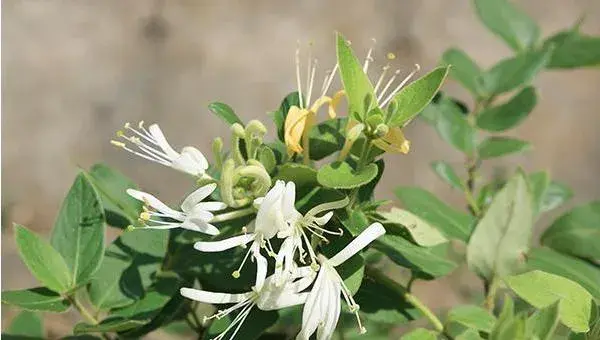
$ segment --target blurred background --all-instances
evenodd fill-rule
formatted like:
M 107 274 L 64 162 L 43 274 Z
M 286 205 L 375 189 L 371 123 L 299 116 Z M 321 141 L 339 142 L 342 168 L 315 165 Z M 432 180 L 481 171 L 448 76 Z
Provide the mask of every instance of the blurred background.
M 195 145 L 210 156 L 210 143 L 216 136 L 229 136 L 228 127 L 206 109 L 211 101 L 222 101 L 232 106 L 243 120 L 262 119 L 271 128 L 266 112 L 277 108 L 283 96 L 295 89 L 294 52 L 298 41 L 314 41 L 314 56 L 319 57 L 320 75 L 333 66 L 335 57 L 334 31 L 342 31 L 362 58 L 376 37 L 375 64 L 381 65 L 387 52 L 396 53 L 395 66 L 406 69 L 418 62 L 425 71 L 435 66 L 444 50 L 455 45 L 463 49 L 485 68 L 512 52 L 479 23 L 469 0 L 309 1 L 245 1 L 141 0 L 137 1 L 47 0 L 3 0 L 2 13 L 2 290 L 31 287 L 37 284 L 19 259 L 12 235 L 12 221 L 47 234 L 78 168 L 104 161 L 137 181 L 143 189 L 156 193 L 167 202 L 176 203 L 191 187 L 187 176 L 137 158 L 110 146 L 109 141 L 125 122 L 158 122 L 174 146 Z M 489 175 L 495 166 L 511 169 L 518 164 L 529 170 L 549 170 L 553 178 L 570 186 L 576 193 L 573 200 L 553 217 L 573 205 L 600 197 L 600 133 L 600 71 L 588 70 L 543 72 L 535 82 L 540 94 L 539 104 L 524 124 L 511 133 L 534 144 L 534 152 L 500 159 L 484 168 Z M 463 156 L 441 141 L 432 128 L 417 120 L 405 131 L 413 146 L 409 155 L 386 157 L 386 171 L 378 192 L 380 198 L 393 199 L 392 189 L 400 184 L 425 187 L 460 207 L 463 197 L 453 192 L 429 169 L 431 160 L 445 159 L 460 167 Z M 515 2 L 538 21 L 544 37 L 571 26 L 583 13 L 587 16 L 582 31 L 600 35 L 600 0 L 523 0 Z M 480 285 L 478 280 L 459 271 L 444 280 L 419 284 L 415 293 L 436 309 L 462 302 L 465 287 Z M 75 316 L 66 314 L 48 321 L 53 334 L 67 334 Z M 463 90 L 449 80 L 445 86 L 446 92 L 468 99 Z M 3 326 L 11 312 L 3 305 Z

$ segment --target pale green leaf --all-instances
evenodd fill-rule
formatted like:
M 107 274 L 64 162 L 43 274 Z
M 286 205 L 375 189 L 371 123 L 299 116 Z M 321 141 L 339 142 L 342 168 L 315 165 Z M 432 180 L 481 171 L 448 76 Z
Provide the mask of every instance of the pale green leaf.
M 470 305 L 465 305 L 463 306 L 459 306 L 452 308 L 448 314 L 446 323 L 453 322 L 458 323 L 470 328 L 490 333 L 497 319 L 489 312 L 481 307 Z
M 457 81 L 470 91 L 473 95 L 477 96 L 481 94 L 481 85 L 478 79 L 482 71 L 478 65 L 463 51 L 455 48 L 452 48 L 445 51 L 442 57 L 443 62 L 451 66 L 449 76 Z
M 232 108 L 226 104 L 219 102 L 214 102 L 208 105 L 208 109 L 214 114 L 230 125 L 237 123 L 244 125 L 240 119 L 236 114 Z
M 529 174 L 528 179 L 529 184 L 533 202 L 533 210 L 537 215 L 540 211 L 540 207 L 544 198 L 546 197 L 546 193 L 548 189 L 550 182 L 550 177 L 548 173 L 544 171 L 540 171 L 535 173 Z
M 56 313 L 61 313 L 67 311 L 70 306 L 70 302 L 59 294 L 44 287 L 38 287 L 23 290 L 7 291 L 3 291 L 1 295 L 2 304 L 3 303 L 20 307 L 22 309 L 30 311 L 44 311 Z
M 468 122 L 465 115 L 462 112 L 459 106 L 448 98 L 443 97 L 437 104 L 429 106 L 430 115 L 437 132 L 442 139 L 459 150 L 467 154 L 473 151 L 475 147 L 475 130 Z
M 570 30 L 557 33 L 545 41 L 544 45 L 549 46 L 551 45 L 555 47 L 551 58 L 547 66 L 548 68 L 557 69 L 568 69 L 582 67 L 591 67 L 600 65 L 600 36 L 594 36 L 583 34 L 575 30 Z
M 431 163 L 433 169 L 439 177 L 454 188 L 460 190 L 464 190 L 464 186 L 461 179 L 456 173 L 454 169 L 451 165 L 444 161 L 435 161 Z
M 479 156 L 482 160 L 500 157 L 529 150 L 531 148 L 531 144 L 528 142 L 513 138 L 509 137 L 490 137 L 481 142 L 478 148 L 478 152 Z
M 545 212 L 556 208 L 560 206 L 573 197 L 573 193 L 572 189 L 561 183 L 555 181 L 551 181 L 547 189 L 544 197 L 540 205 L 540 212 Z
M 479 332 L 477 330 L 471 329 L 469 329 L 467 330 L 455 337 L 455 340 L 482 340 L 484 339 L 479 336 Z
M 418 328 L 404 335 L 399 339 L 403 340 L 437 340 L 437 333 L 431 330 L 426 329 L 422 328 Z
M 537 102 L 536 90 L 530 86 L 523 89 L 508 101 L 500 105 L 492 107 L 482 111 L 477 118 L 477 124 L 479 128 L 489 131 L 498 132 L 507 130 L 517 126 L 526 119 L 529 114 L 534 108 Z
M 378 168 L 376 164 L 372 163 L 368 165 L 359 171 L 354 170 L 347 162 L 335 162 L 334 163 L 328 164 L 320 168 L 317 174 L 317 180 L 322 186 L 335 189 L 351 189 L 360 187 L 369 183 L 378 175 Z
M 526 324 L 527 334 L 527 338 L 542 340 L 551 340 L 559 320 L 559 303 L 555 303 L 545 308 L 537 311 L 529 317 Z
M 37 313 L 29 311 L 23 311 L 14 317 L 9 326 L 7 332 L 10 336 L 14 337 L 19 336 L 24 338 L 22 339 L 40 338 L 44 338 L 44 332 L 43 321 Z
M 396 208 L 392 208 L 389 212 L 381 212 L 380 214 L 385 218 L 387 223 L 390 223 L 402 225 L 410 234 L 415 242 L 420 246 L 429 247 L 444 243 L 448 241 L 439 231 L 417 216 L 407 211 Z

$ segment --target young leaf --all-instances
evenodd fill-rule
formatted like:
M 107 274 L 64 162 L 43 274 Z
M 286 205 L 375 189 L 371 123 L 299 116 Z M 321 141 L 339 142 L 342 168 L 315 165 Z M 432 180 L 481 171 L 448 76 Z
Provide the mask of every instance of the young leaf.
M 544 212 L 549 211 L 558 207 L 573 197 L 573 192 L 570 188 L 565 185 L 555 181 L 551 181 L 540 204 L 540 212 Z
M 490 333 L 497 319 L 489 312 L 481 307 L 470 305 L 463 306 L 458 306 L 453 308 L 448 314 L 446 323 L 454 322 L 461 324 L 467 327 L 488 333 Z
M 449 99 L 444 97 L 435 105 L 430 105 L 430 115 L 436 130 L 442 139 L 459 150 L 467 154 L 472 152 L 475 147 L 475 130 L 468 122 L 458 105 Z
M 104 237 L 105 231 L 104 214 L 98 194 L 86 176 L 81 172 L 75 180 L 63 203 L 51 235 L 51 244 L 62 256 L 70 270 L 72 280 L 70 289 L 87 282 L 100 266 L 104 253 Z
M 528 181 L 530 186 L 533 202 L 533 210 L 537 215 L 540 211 L 541 203 L 545 196 L 547 190 L 550 183 L 550 177 L 548 173 L 544 171 L 533 173 L 528 176 Z
M 392 223 L 398 225 L 402 225 L 410 234 L 416 243 L 421 246 L 428 247 L 434 246 L 448 241 L 437 229 L 429 225 L 428 223 L 417 216 L 407 211 L 396 208 L 392 208 L 389 212 L 381 212 L 380 214 L 385 218 L 387 223 Z
M 391 119 L 389 123 L 389 127 L 400 126 L 404 126 L 408 123 L 429 104 L 442 85 L 451 67 L 447 66 L 445 67 L 439 67 L 417 80 L 402 89 L 393 99 L 397 103 L 398 110 Z
M 544 41 L 545 46 L 555 45 L 555 48 L 547 67 L 553 69 L 568 69 L 582 67 L 592 67 L 600 64 L 600 36 L 593 36 L 582 34 L 576 30 L 562 31 Z
M 96 325 L 89 324 L 85 323 L 80 323 L 76 324 L 73 330 L 73 334 L 78 335 L 90 333 L 120 332 L 126 331 L 145 324 L 145 321 L 139 320 L 130 320 L 119 318 L 108 318 Z
M 94 186 L 100 197 L 102 205 L 105 211 L 106 219 L 107 223 L 112 226 L 124 228 L 136 222 L 142 210 L 143 203 L 135 199 L 126 193 L 126 190 L 130 188 L 137 189 L 137 185 L 123 174 L 112 168 L 102 163 L 93 165 L 87 174 L 90 181 Z
M 310 158 L 313 160 L 320 160 L 342 149 L 345 139 L 345 133 L 347 118 L 343 116 L 343 118 L 330 119 L 313 127 L 309 133 L 310 145 L 309 143 L 310 153 Z
M 527 319 L 526 328 L 527 338 L 529 339 L 550 340 L 558 324 L 559 318 L 559 303 L 555 303 L 545 308 L 537 311 Z
M 418 328 L 401 337 L 400 340 L 437 340 L 437 333 L 431 330 L 426 329 L 422 328 Z
M 533 217 L 532 202 L 525 177 L 521 172 L 517 172 L 498 194 L 494 198 L 490 206 L 476 227 L 469 241 L 467 252 L 467 261 L 470 269 L 483 278 L 490 279 L 497 275 L 501 277 L 515 273 L 524 267 L 524 255 L 528 250 L 533 224 Z
M 442 57 L 443 62 L 451 66 L 449 75 L 470 91 L 473 95 L 478 96 L 481 94 L 481 85 L 478 79 L 482 71 L 478 65 L 463 51 L 455 48 L 452 48 L 445 51 Z
M 349 116 L 354 117 L 357 121 L 363 122 L 367 112 L 374 106 L 375 98 L 373 86 L 365 73 L 360 63 L 354 54 L 347 40 L 342 35 L 338 33 L 336 38 L 337 40 L 337 57 L 340 75 L 348 100 L 349 112 Z M 369 107 L 365 108 L 365 98 L 370 97 L 372 102 Z
M 22 290 L 10 291 L 3 291 L 1 295 L 2 303 L 17 306 L 25 310 L 32 311 L 43 311 L 57 313 L 61 313 L 67 311 L 70 306 L 70 302 L 57 293 L 45 287 L 39 287 Z
M 476 11 L 480 19 L 489 30 L 501 38 L 512 48 L 518 51 L 527 49 L 535 44 L 539 37 L 540 31 L 537 25 L 527 14 L 510 3 L 506 0 L 475 0 L 475 5 Z
M 42 339 L 44 338 L 44 333 L 43 322 L 38 314 L 30 311 L 23 311 L 16 315 L 13 319 L 7 331 L 8 335 L 15 338 L 17 337 L 21 337 L 25 339 L 37 338 Z
M 219 102 L 214 102 L 208 105 L 208 109 L 214 114 L 230 125 L 237 123 L 241 124 L 243 126 L 244 124 L 236 114 L 232 108 L 226 104 Z
M 481 142 L 478 148 L 478 152 L 480 159 L 487 159 L 500 157 L 515 153 L 524 152 L 531 148 L 531 144 L 528 142 L 513 138 L 507 137 L 490 137 Z
M 394 192 L 403 204 L 405 209 L 420 217 L 438 229 L 446 236 L 466 242 L 469 238 L 474 220 L 471 216 L 458 211 L 448 206 L 428 191 L 414 187 L 399 187 Z
M 600 201 L 595 201 L 587 204 L 576 207 L 559 218 L 544 232 L 541 238 L 542 244 L 558 251 L 580 257 L 600 260 Z
M 591 308 L 591 294 L 578 284 L 566 278 L 556 275 L 537 270 L 523 274 L 504 278 L 505 281 L 514 292 L 530 304 L 538 309 L 545 308 L 557 302 L 559 303 L 559 315 L 561 322 L 574 331 L 579 332 L 587 332 L 589 329 L 589 323 Z
M 314 187 L 317 183 L 317 171 L 311 167 L 302 164 L 294 163 L 285 163 L 277 168 L 277 173 L 273 180 L 293 181 L 296 185 L 297 189 L 302 188 L 306 186 Z
M 367 184 L 373 180 L 378 174 L 378 168 L 376 164 L 372 163 L 366 166 L 366 167 L 359 171 L 354 170 L 347 162 L 335 162 L 334 163 L 328 164 L 320 168 L 317 174 L 317 181 L 324 187 L 336 189 L 353 189 Z
M 482 75 L 483 85 L 488 95 L 497 95 L 514 89 L 519 87 L 528 85 L 537 74 L 540 71 L 546 66 L 552 53 L 552 48 L 548 47 L 537 51 L 531 51 L 509 58 L 502 60 Z
M 532 249 L 528 255 L 528 260 L 527 264 L 528 270 L 538 270 L 562 276 L 578 283 L 591 293 L 595 299 L 600 300 L 600 285 L 597 284 L 600 282 L 600 268 L 586 262 L 577 258 L 562 254 L 545 247 Z
M 456 189 L 460 190 L 464 190 L 464 186 L 460 178 L 450 164 L 444 161 L 435 161 L 431 163 L 433 169 L 439 177 L 451 186 Z
M 477 124 L 479 128 L 489 131 L 498 132 L 510 129 L 520 124 L 529 114 L 535 106 L 537 101 L 536 92 L 534 88 L 530 86 L 523 89 L 516 95 L 507 102 L 483 111 L 478 115 Z
M 72 280 L 69 268 L 61 256 L 48 242 L 24 227 L 16 224 L 14 229 L 18 251 L 21 258 L 31 272 L 37 279 L 51 290 L 60 293 L 68 291 L 71 286 Z

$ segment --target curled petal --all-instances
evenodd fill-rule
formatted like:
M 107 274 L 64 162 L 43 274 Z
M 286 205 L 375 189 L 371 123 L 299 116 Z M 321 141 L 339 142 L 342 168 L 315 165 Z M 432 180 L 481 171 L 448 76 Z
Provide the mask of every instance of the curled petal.
M 182 228 L 203 233 L 214 236 L 220 233 L 219 229 L 213 225 L 206 222 L 206 220 L 189 218 L 180 225 L 181 229 Z
M 167 141 L 163 133 L 157 123 L 150 125 L 148 130 L 160 148 L 171 158 L 175 158 L 179 157 L 179 153 L 174 150 Z
M 382 150 L 393 153 L 400 153 L 407 154 L 410 149 L 410 142 L 404 136 L 402 130 L 398 127 L 389 129 L 387 134 L 383 137 L 375 140 L 372 143 Z
M 233 248 L 237 246 L 244 245 L 255 239 L 255 235 L 251 233 L 233 237 L 218 241 L 205 242 L 201 241 L 194 244 L 194 249 L 205 252 L 218 252 Z
M 341 264 L 360 251 L 373 241 L 384 234 L 385 234 L 385 230 L 381 223 L 373 223 L 344 248 L 333 257 L 328 260 L 331 265 L 335 267 Z
M 301 153 L 303 149 L 300 144 L 302 136 L 305 130 L 305 126 L 307 121 L 307 118 L 310 113 L 307 109 L 301 109 L 296 106 L 292 106 L 288 112 L 284 125 L 284 138 L 287 149 L 289 154 L 297 153 Z
M 252 293 L 231 294 L 225 293 L 212 292 L 201 290 L 189 288 L 181 288 L 180 291 L 181 295 L 187 298 L 197 301 L 205 303 L 216 304 L 225 304 L 242 302 L 250 297 Z
M 184 217 L 184 214 L 169 207 L 161 201 L 152 195 L 144 192 L 133 189 L 127 189 L 126 192 L 131 196 L 136 199 L 146 203 L 146 204 L 160 212 L 178 220 L 183 221 Z
M 194 207 L 211 194 L 216 188 L 216 184 L 212 183 L 201 187 L 196 190 L 186 197 L 186 198 L 181 205 L 182 211 L 187 212 L 191 211 Z M 204 209 L 207 210 L 209 209 Z

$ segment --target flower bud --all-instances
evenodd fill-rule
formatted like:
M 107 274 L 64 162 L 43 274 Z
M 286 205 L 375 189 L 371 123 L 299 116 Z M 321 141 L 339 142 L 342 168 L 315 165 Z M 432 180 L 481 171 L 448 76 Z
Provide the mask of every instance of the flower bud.
M 375 135 L 380 138 L 384 137 L 389 131 L 389 127 L 387 125 L 383 124 L 378 124 L 374 132 Z

